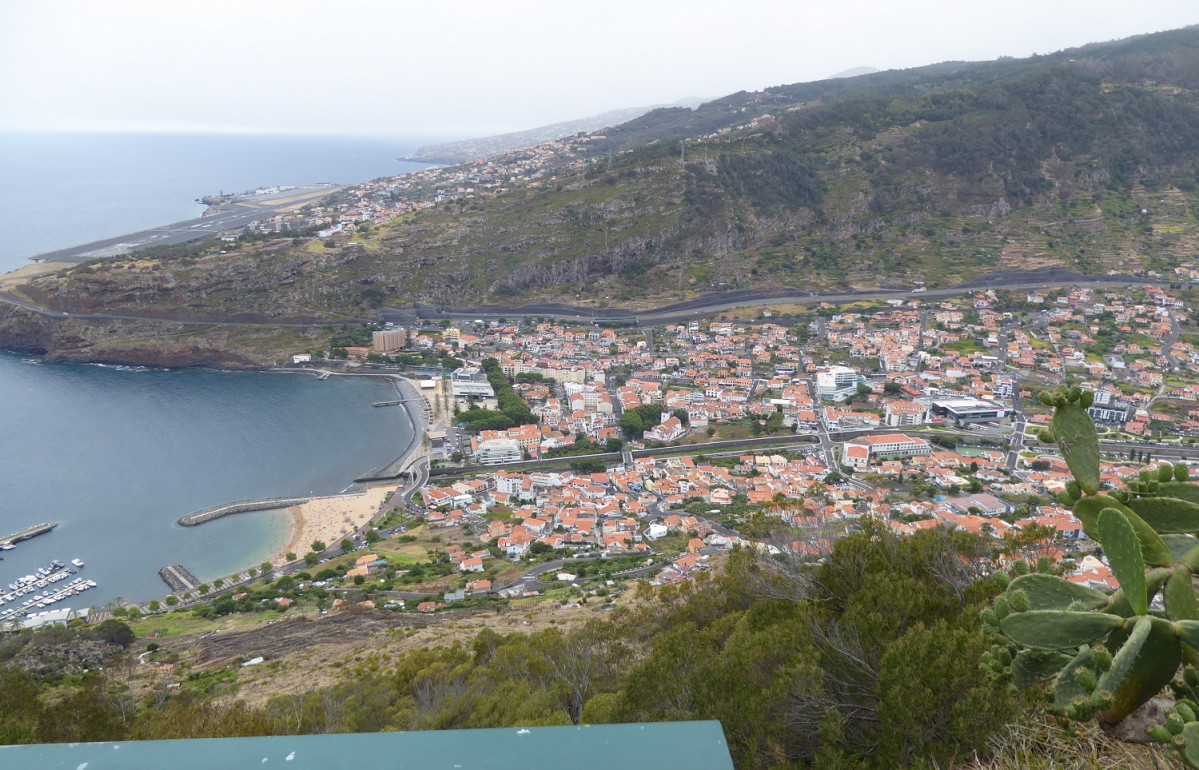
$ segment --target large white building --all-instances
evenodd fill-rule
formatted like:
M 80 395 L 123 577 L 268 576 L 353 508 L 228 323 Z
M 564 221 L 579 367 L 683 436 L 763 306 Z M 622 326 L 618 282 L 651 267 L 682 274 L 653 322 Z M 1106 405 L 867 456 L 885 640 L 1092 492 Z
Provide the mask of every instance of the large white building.
M 932 399 L 930 406 L 930 412 L 935 415 L 961 422 L 991 421 L 1005 419 L 1010 415 L 1010 408 L 995 402 L 982 400 L 970 397 L 952 397 L 954 398 Z
M 490 465 L 514 462 L 520 462 L 523 458 L 523 453 L 516 439 L 500 438 L 480 442 L 478 448 L 477 459 L 480 464 Z
M 456 397 L 463 397 L 490 398 L 495 396 L 494 390 L 489 382 L 485 373 L 479 367 L 464 367 L 454 371 L 451 376 L 452 393 Z
M 885 407 L 885 422 L 888 427 L 909 427 L 921 425 L 926 421 L 927 413 L 927 407 L 919 403 L 907 401 L 893 401 L 887 403 Z
M 931 448 L 926 440 L 901 434 L 885 434 L 866 436 L 845 443 L 842 450 L 842 463 L 856 470 L 864 470 L 869 467 L 872 460 L 879 457 L 898 458 L 931 454 Z
M 826 399 L 841 400 L 855 393 L 859 380 L 858 372 L 850 367 L 836 365 L 829 367 L 828 371 L 818 372 L 816 376 L 817 392 L 819 398 Z

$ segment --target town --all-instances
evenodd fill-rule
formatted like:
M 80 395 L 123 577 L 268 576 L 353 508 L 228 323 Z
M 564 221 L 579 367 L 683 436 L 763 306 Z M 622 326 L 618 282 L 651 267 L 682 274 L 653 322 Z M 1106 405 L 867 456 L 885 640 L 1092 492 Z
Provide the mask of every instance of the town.
M 1074 582 L 1101 587 L 1115 585 L 1109 567 L 1091 553 L 1080 523 L 1058 500 L 1072 477 L 1046 430 L 1051 414 L 1034 396 L 1068 379 L 1094 394 L 1089 413 L 1101 431 L 1104 483 L 1118 489 L 1160 459 L 1198 458 L 1199 342 L 1182 301 L 1160 286 L 1148 285 L 1126 293 L 1082 288 L 1032 292 L 986 290 L 945 301 L 902 300 L 774 311 L 746 320 L 700 320 L 654 328 L 599 328 L 543 319 L 450 323 L 373 330 L 371 344 L 326 351 L 360 372 L 412 360 L 448 362 L 457 368 L 422 369 L 416 377 L 433 400 L 450 428 L 430 431 L 430 482 L 414 495 L 410 510 L 432 530 L 462 531 L 468 545 L 449 554 L 467 592 L 528 596 L 553 586 L 546 574 L 575 583 L 569 559 L 640 557 L 647 568 L 634 571 L 658 584 L 682 581 L 709 568 L 711 558 L 737 545 L 812 558 L 836 538 L 872 523 L 903 534 L 944 526 L 1001 539 L 1028 531 L 1035 555 L 1062 565 Z M 508 564 L 549 564 L 502 583 L 492 581 Z M 425 601 L 425 611 L 447 606 Z

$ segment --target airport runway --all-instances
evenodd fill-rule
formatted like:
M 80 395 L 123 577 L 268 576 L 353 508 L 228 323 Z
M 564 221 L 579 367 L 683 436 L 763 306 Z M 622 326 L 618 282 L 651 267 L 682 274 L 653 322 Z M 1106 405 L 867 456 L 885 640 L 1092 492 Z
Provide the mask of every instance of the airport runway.
M 340 189 L 339 185 L 325 184 L 294 188 L 269 195 L 241 197 L 226 205 L 221 213 L 71 247 L 30 257 L 34 262 L 46 261 L 66 263 L 80 263 L 119 255 L 155 246 L 192 242 L 244 227 L 254 221 L 271 218 L 277 214 L 289 212 L 327 196 Z

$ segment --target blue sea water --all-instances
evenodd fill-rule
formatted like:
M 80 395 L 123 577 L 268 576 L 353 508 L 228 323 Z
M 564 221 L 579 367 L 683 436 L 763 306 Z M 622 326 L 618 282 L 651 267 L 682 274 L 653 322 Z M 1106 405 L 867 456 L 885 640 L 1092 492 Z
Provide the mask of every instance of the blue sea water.
M 54 559 L 83 558 L 86 575 L 101 585 L 81 599 L 101 605 L 116 596 L 143 601 L 168 592 L 156 574 L 159 567 L 180 562 L 202 580 L 209 580 L 258 563 L 287 543 L 288 515 L 278 512 L 238 514 L 190 529 L 174 523 L 185 514 L 223 502 L 279 496 L 338 493 L 351 485 L 354 479 L 394 459 L 411 436 L 412 425 L 403 409 L 371 409 L 371 402 L 395 397 L 391 384 L 371 378 L 331 378 L 324 381 L 305 375 L 187 370 L 151 371 L 84 365 L 40 365 L 9 353 L 0 355 L 0 536 L 43 521 L 61 522 L 57 529 L 2 553 L 0 583 L 5 585 Z
M 95 366 L 45 365 L 0 352 L 0 536 L 41 521 L 60 521 L 59 529 L 0 554 L 0 585 L 55 559 L 83 558 L 85 575 L 100 584 L 74 604 L 101 606 L 115 597 L 142 601 L 167 593 L 156 570 L 179 562 L 205 581 L 257 563 L 284 544 L 288 528 L 284 513 L 237 514 L 190 530 L 176 526 L 176 518 L 198 509 L 232 500 L 341 491 L 357 477 L 394 459 L 410 436 L 411 424 L 403 409 L 370 409 L 370 402 L 389 397 L 390 385 L 376 380 L 204 371 L 138 371 Z M 23 266 L 30 255 L 193 217 L 203 209 L 193 199 L 218 192 L 239 192 L 261 186 L 358 182 L 419 168 L 394 159 L 441 138 L 411 138 L 400 141 L 306 137 L 0 134 L 0 216 L 7 232 L 0 240 L 0 273 Z
M 444 139 L 411 137 L 396 140 L 299 136 L 144 134 L 0 133 L 0 218 L 6 230 L 0 241 L 0 273 L 26 265 L 28 256 L 197 217 L 206 208 L 194 201 L 209 194 L 242 192 L 261 187 L 311 184 L 320 182 L 355 183 L 418 169 L 425 165 L 397 161 L 399 156 Z

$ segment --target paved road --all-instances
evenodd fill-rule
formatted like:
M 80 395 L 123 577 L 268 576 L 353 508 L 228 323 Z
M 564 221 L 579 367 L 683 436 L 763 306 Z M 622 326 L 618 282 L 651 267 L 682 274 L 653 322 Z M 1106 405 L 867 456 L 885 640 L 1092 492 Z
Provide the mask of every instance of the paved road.
M 82 263 L 155 246 L 170 245 L 195 241 L 242 227 L 256 220 L 268 219 L 277 214 L 294 210 L 305 203 L 317 200 L 342 188 L 335 185 L 315 185 L 288 190 L 272 196 L 249 196 L 238 199 L 227 205 L 227 210 L 215 215 L 180 222 L 33 256 L 31 260 L 73 263 Z
M 799 305 L 914 298 L 911 292 L 885 292 L 820 294 L 790 291 L 764 296 L 756 292 L 729 292 L 644 312 L 622 309 L 599 309 L 562 306 L 529 306 L 514 308 L 490 306 L 469 307 L 421 306 L 407 310 L 384 308 L 379 312 L 383 320 L 401 323 L 411 323 L 416 320 L 445 318 L 494 320 L 522 315 L 537 315 L 577 321 L 581 323 L 623 323 L 654 325 L 685 320 L 745 307 L 766 307 L 783 303 Z M 162 321 L 191 325 L 311 327 L 327 325 L 328 320 L 317 323 L 294 323 L 258 320 L 177 319 L 143 315 L 98 313 L 70 314 L 48 310 L 6 294 L 0 294 L 0 301 L 48 317 L 97 320 Z M 1075 276 L 1068 285 L 1116 288 L 1132 284 L 1167 283 L 1145 279 Z M 954 288 L 922 292 L 914 297 L 924 300 L 947 298 L 978 290 L 968 284 Z M 1060 288 L 1063 282 L 1039 279 L 1023 283 L 1005 283 L 1003 288 L 1020 290 Z M 737 299 L 729 295 L 751 294 L 751 298 Z M 339 323 L 354 319 L 338 319 Z
M 743 291 L 716 293 L 685 302 L 643 311 L 619 308 L 591 308 L 554 304 L 530 305 L 521 307 L 417 305 L 410 309 L 383 308 L 382 313 L 385 320 L 402 323 L 423 319 L 496 320 L 501 318 L 514 319 L 526 315 L 576 321 L 582 323 L 620 323 L 636 325 L 654 325 L 685 320 L 726 311 L 750 307 L 767 307 L 782 304 L 809 305 L 827 302 L 836 304 L 865 301 L 883 301 L 891 299 L 917 299 L 923 301 L 948 298 L 978 291 L 980 286 L 1001 286 L 1005 289 L 1023 290 L 1058 289 L 1065 285 L 1110 288 L 1149 284 L 1168 284 L 1168 281 L 1116 276 L 1086 276 L 1058 269 L 1047 271 L 987 276 L 952 288 L 930 290 L 917 293 L 906 291 L 847 292 L 824 294 L 791 290 L 767 294 L 755 291 Z

